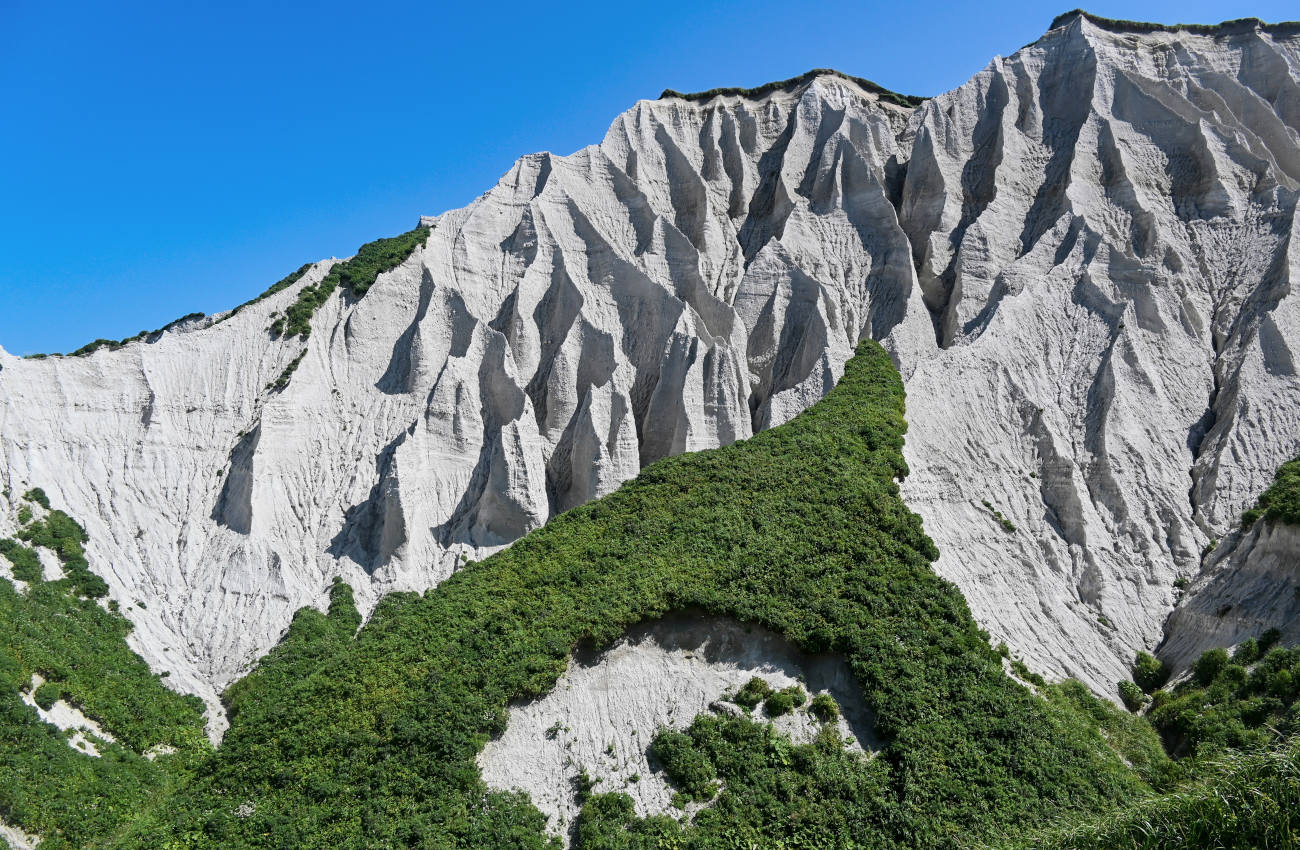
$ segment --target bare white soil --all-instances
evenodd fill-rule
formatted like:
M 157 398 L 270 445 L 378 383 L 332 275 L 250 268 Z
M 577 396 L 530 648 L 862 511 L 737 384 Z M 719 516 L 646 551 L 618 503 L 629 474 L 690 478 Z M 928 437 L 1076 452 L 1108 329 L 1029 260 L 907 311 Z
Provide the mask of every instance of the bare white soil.
M 605 652 L 577 653 L 553 690 L 542 698 L 512 707 L 507 731 L 484 748 L 478 761 L 485 782 L 492 788 L 524 791 L 547 817 L 549 830 L 565 838 L 578 813 L 574 783 L 584 769 L 601 792 L 622 791 L 632 797 L 638 815 L 681 814 L 672 804 L 673 791 L 662 770 L 653 765 L 647 751 L 660 728 L 685 729 L 699 713 L 743 711 L 724 700 L 757 675 L 777 689 L 798 683 L 809 695 L 829 693 L 840 707 L 839 732 L 851 748 L 863 752 L 877 748 L 872 718 L 844 657 L 804 654 L 774 632 L 715 617 L 677 615 L 637 627 Z M 807 712 L 807 703 L 792 713 L 772 720 L 778 730 L 796 742 L 810 742 L 821 727 Z M 761 705 L 753 716 L 765 718 Z

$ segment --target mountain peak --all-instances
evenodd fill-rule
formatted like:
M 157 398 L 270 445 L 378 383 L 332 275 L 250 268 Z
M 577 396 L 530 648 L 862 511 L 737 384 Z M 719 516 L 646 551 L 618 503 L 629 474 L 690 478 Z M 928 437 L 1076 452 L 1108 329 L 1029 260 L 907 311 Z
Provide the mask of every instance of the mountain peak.
M 912 109 L 924 102 L 927 98 L 919 96 L 900 94 L 864 78 L 854 76 L 832 69 L 816 68 L 795 77 L 784 80 L 771 82 L 753 88 L 733 87 L 722 87 L 694 93 L 684 93 L 671 89 L 665 89 L 659 99 L 677 98 L 690 101 L 703 102 L 719 97 L 738 96 L 753 99 L 761 98 L 778 91 L 791 91 L 807 86 L 819 77 L 830 76 L 849 81 L 883 100 L 907 109 Z

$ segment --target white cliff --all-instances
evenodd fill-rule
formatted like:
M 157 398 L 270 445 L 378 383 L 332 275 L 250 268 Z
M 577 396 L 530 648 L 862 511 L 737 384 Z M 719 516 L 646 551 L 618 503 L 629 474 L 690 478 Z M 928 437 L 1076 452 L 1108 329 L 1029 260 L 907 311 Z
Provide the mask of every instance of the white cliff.
M 1008 59 L 998 58 L 963 87 L 909 110 L 850 79 L 827 73 L 761 93 L 643 101 L 616 119 L 602 143 L 568 156 L 528 155 L 471 206 L 432 218 L 428 241 L 357 300 L 339 291 L 316 313 L 308 339 L 273 337 L 271 321 L 331 267 L 320 262 L 293 286 L 253 305 L 90 356 L 24 360 L 0 352 L 0 480 L 12 495 L 36 485 L 88 527 L 90 559 L 136 626 L 132 645 L 176 684 L 209 700 L 273 644 L 297 606 L 321 603 L 333 575 L 351 582 L 364 609 L 389 590 L 424 588 L 572 506 L 610 491 L 657 457 L 725 444 L 786 420 L 827 392 L 861 337 L 881 339 L 897 359 L 909 392 L 907 499 L 943 552 L 937 570 L 960 585 L 979 621 L 1042 673 L 1076 675 L 1102 690 L 1124 675 L 1135 648 L 1155 646 L 1174 600 L 1174 576 L 1198 571 L 1203 544 L 1222 535 L 1300 445 L 1299 383 L 1288 341 L 1300 320 L 1290 286 L 1300 255 L 1291 243 L 1300 175 L 1300 29 L 1246 24 L 1212 32 L 1131 32 L 1075 15 Z M 271 385 L 301 355 L 287 387 Z

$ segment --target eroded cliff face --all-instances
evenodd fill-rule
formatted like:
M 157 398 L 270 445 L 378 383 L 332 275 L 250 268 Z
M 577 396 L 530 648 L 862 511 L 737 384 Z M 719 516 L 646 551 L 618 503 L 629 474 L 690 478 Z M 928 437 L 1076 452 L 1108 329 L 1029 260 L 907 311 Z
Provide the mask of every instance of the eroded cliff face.
M 245 308 L 89 357 L 21 360 L 0 352 L 0 475 L 13 496 L 35 485 L 88 526 L 92 561 L 136 624 L 135 649 L 209 701 L 273 643 L 297 606 L 321 603 L 333 575 L 351 582 L 363 607 L 392 589 L 422 589 L 570 507 L 610 491 L 656 458 L 731 442 L 792 417 L 830 389 L 860 337 L 881 339 L 897 359 L 909 392 L 908 499 L 943 552 L 937 569 L 961 587 L 979 621 L 1041 673 L 1075 675 L 1108 692 L 1137 649 L 1157 644 L 1178 573 L 1197 573 L 1203 544 L 1222 535 L 1300 445 L 1299 386 L 1289 341 L 1300 320 L 1290 289 L 1300 255 L 1291 242 L 1300 174 L 1300 30 L 1245 25 L 1213 32 L 1126 32 L 1075 15 L 1009 59 L 998 59 L 964 86 L 910 111 L 834 74 L 762 94 L 642 101 L 615 121 L 603 142 L 569 156 L 528 155 L 471 206 L 432 219 L 429 240 L 358 299 L 336 293 L 314 316 L 310 338 L 276 338 L 267 330 L 303 288 L 322 279 L 332 262 L 317 263 L 294 286 Z M 274 382 L 301 355 L 286 388 Z

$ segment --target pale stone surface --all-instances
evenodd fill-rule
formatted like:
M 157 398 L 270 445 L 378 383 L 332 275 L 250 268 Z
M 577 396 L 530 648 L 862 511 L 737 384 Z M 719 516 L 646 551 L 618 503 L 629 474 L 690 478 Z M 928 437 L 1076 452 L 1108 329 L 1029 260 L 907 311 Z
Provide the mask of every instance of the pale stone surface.
M 1220 647 L 1232 647 L 1271 628 L 1278 628 L 1283 646 L 1300 645 L 1300 527 L 1260 520 L 1244 534 L 1234 533 L 1215 550 L 1202 576 L 1187 588 L 1187 593 L 1166 623 L 1166 638 L 1158 654 L 1178 672 L 1188 669 L 1205 650 Z
M 0 839 L 3 839 L 11 850 L 34 850 L 40 844 L 40 838 L 17 828 L 0 821 Z
M 65 700 L 61 699 L 55 701 L 48 710 L 40 707 L 36 702 L 34 696 L 36 689 L 46 681 L 42 676 L 34 673 L 28 690 L 20 692 L 21 700 L 34 709 L 42 721 L 53 725 L 65 732 L 72 731 L 72 735 L 66 739 L 69 746 L 87 755 L 95 757 L 100 756 L 95 739 L 113 744 L 117 740 L 96 722 Z
M 741 713 L 741 708 L 724 700 L 757 675 L 777 690 L 797 683 L 809 697 L 826 692 L 835 699 L 842 712 L 835 728 L 850 750 L 862 753 L 878 748 L 873 722 L 851 671 L 842 656 L 803 654 L 776 633 L 720 618 L 683 614 L 640 626 L 605 652 L 579 654 L 547 696 L 512 708 L 506 732 L 488 744 L 477 759 L 486 784 L 504 790 L 524 790 L 548 819 L 548 829 L 566 840 L 578 813 L 574 783 L 584 769 L 600 792 L 620 791 L 629 794 L 639 815 L 682 814 L 670 804 L 673 792 L 662 770 L 655 770 L 648 757 L 648 750 L 659 729 L 686 729 L 697 715 L 711 711 Z M 769 719 L 760 704 L 753 718 L 769 722 L 796 743 L 811 742 L 822 728 L 806 711 L 807 704 L 789 714 Z
M 952 91 L 909 112 L 832 75 L 758 98 L 642 101 L 615 120 L 603 142 L 569 156 L 527 155 L 473 205 L 433 218 L 429 242 L 356 301 L 338 293 L 315 316 L 309 341 L 272 339 L 267 326 L 331 265 L 320 262 L 296 285 L 219 322 L 208 319 L 90 357 L 23 361 L 0 351 L 0 482 L 15 495 L 35 484 L 88 527 L 91 560 L 136 626 L 131 644 L 175 686 L 204 695 L 221 730 L 217 693 L 272 645 L 299 605 L 322 605 L 333 575 L 352 583 L 363 610 L 388 590 L 425 588 L 567 508 L 610 491 L 657 457 L 727 443 L 788 419 L 830 388 L 860 337 L 880 338 L 897 359 L 909 390 L 906 497 L 943 551 L 937 570 L 958 584 L 981 623 L 1045 675 L 1075 675 L 1108 694 L 1138 648 L 1155 646 L 1174 600 L 1174 575 L 1197 572 L 1203 544 L 1226 531 L 1300 444 L 1300 389 L 1290 345 L 1300 324 L 1291 282 L 1300 254 L 1291 241 L 1300 175 L 1300 40 L 1247 27 L 1216 35 L 1120 33 L 1076 17 Z M 267 388 L 299 353 L 302 363 L 282 393 Z M 1005 532 L 982 502 L 987 501 L 1017 526 Z

